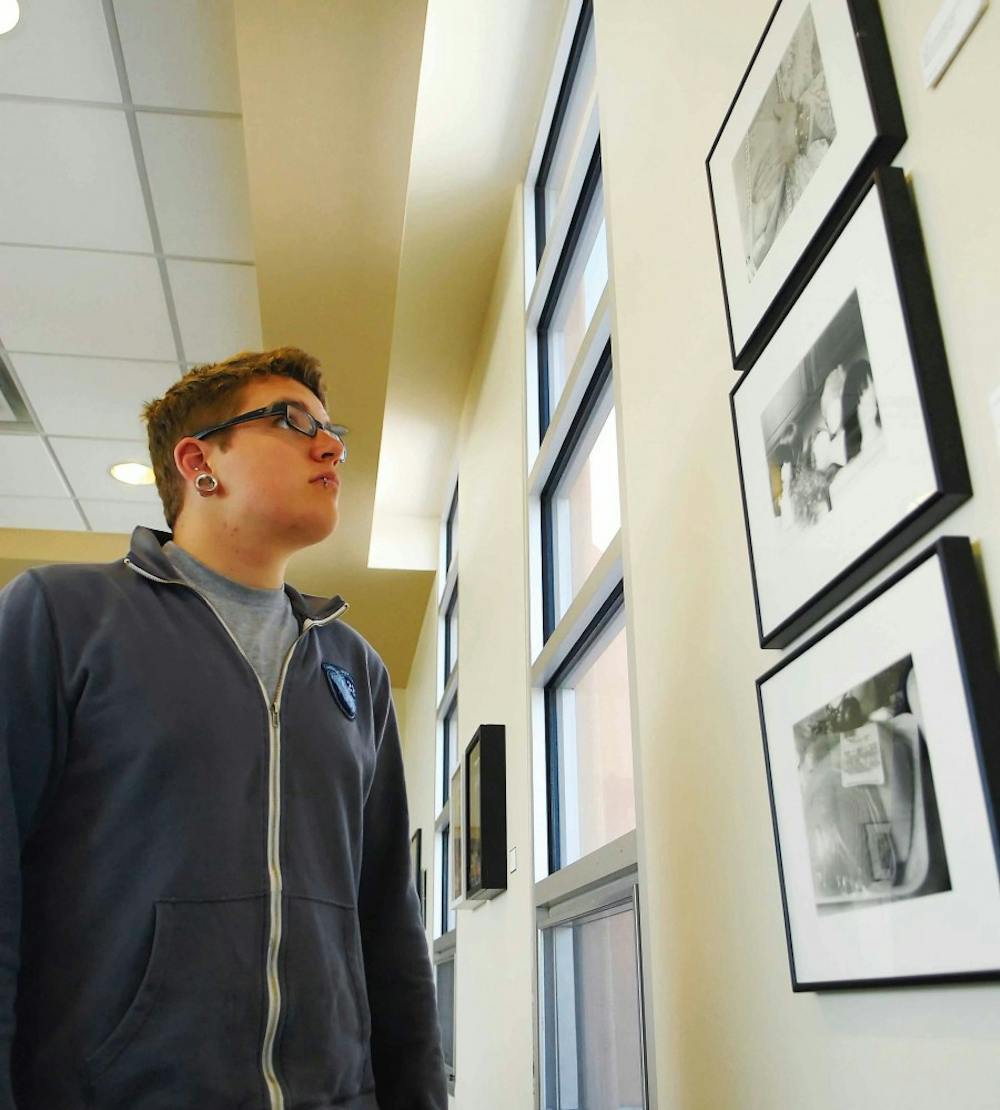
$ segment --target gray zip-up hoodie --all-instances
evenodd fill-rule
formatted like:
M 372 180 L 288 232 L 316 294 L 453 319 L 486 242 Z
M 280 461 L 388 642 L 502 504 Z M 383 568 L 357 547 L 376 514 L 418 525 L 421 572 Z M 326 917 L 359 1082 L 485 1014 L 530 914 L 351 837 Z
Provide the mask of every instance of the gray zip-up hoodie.
M 326 602 L 286 589 L 302 630 L 286 660 L 273 706 L 238 645 L 203 597 L 181 581 L 160 546 L 169 536 L 138 528 L 128 558 L 110 565 L 52 566 L 28 571 L 0 592 L 0 1110 L 330 1110 L 447 1110 L 447 1095 L 430 962 L 410 873 L 408 819 L 400 747 L 386 668 L 363 638 L 337 619 L 346 607 L 339 597 Z

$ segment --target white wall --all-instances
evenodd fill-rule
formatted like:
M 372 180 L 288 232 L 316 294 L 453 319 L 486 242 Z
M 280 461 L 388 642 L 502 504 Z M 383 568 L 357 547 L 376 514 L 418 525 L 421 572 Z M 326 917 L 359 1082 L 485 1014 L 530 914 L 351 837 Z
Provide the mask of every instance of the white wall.
M 727 394 L 736 378 L 731 369 L 704 168 L 705 156 L 769 13 L 770 0 L 733 4 L 715 0 L 596 0 L 599 96 L 615 312 L 615 364 L 620 402 L 628 617 L 634 659 L 642 822 L 640 830 L 659 1104 L 672 1110 L 958 1108 L 1000 1108 L 1000 987 L 989 985 L 792 995 L 753 681 L 778 657 L 758 648 Z M 523 480 L 523 336 L 519 205 L 514 197 L 511 225 L 466 407 L 460 439 L 460 735 L 464 743 L 483 720 L 507 724 L 509 839 L 520 851 L 510 891 L 474 913 L 461 913 L 458 926 L 457 1105 L 466 1110 L 532 1105 L 533 920 L 530 889 Z M 995 621 L 1000 624 L 1000 521 L 996 492 L 1000 459 L 986 402 L 1000 383 L 995 343 L 1000 249 L 995 182 L 1000 163 L 995 115 L 1000 89 L 1000 16 L 990 10 L 936 91 L 923 90 L 917 54 L 938 0 L 884 0 L 882 7 L 910 138 L 895 162 L 912 173 L 976 497 L 935 530 L 978 539 Z M 414 817 L 432 841 L 436 624 L 431 600 L 407 694 L 407 764 Z

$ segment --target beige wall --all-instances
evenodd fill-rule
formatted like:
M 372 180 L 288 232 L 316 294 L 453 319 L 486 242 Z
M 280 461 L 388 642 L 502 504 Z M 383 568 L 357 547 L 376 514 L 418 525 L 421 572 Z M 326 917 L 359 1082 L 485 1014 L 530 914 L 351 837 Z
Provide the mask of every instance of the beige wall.
M 456 1106 L 510 1107 L 532 1106 L 533 1011 L 532 1007 L 533 903 L 529 787 L 524 481 L 524 335 L 520 200 L 512 197 L 512 214 L 460 428 L 459 517 L 459 739 L 461 751 L 482 722 L 506 725 L 508 844 L 517 847 L 517 872 L 508 876 L 508 891 L 480 908 L 459 911 L 457 925 L 456 1010 Z M 413 828 L 421 824 L 423 844 L 433 845 L 435 716 L 438 695 L 437 590 L 429 602 L 407 690 L 408 715 L 405 756 Z M 432 936 L 433 913 L 428 907 L 428 936 Z M 428 874 L 428 901 L 435 889 Z
M 703 160 L 771 8 L 768 0 L 738 5 L 717 0 L 595 0 L 606 197 L 613 278 L 627 594 L 640 783 L 640 849 L 659 1105 L 677 1110 L 885 1108 L 986 1110 L 1000 1106 L 1000 988 L 992 985 L 792 995 L 753 682 L 778 656 L 758 648 L 727 394 L 733 384 Z M 524 400 L 519 202 L 517 198 L 466 408 L 460 442 L 460 734 L 463 744 L 481 720 L 507 724 L 509 843 L 518 846 L 519 867 L 508 893 L 458 921 L 457 1105 L 466 1110 L 531 1106 L 533 947 L 527 718 L 522 417 Z M 910 138 L 895 162 L 912 173 L 976 496 L 937 529 L 978 539 L 995 619 L 1000 624 L 1000 460 L 986 402 L 1000 383 L 995 342 L 1000 238 L 995 196 L 1000 157 L 994 116 L 1000 90 L 1000 16 L 990 10 L 936 91 L 923 90 L 918 61 L 921 40 L 938 0 L 884 0 L 882 5 Z M 414 819 L 432 836 L 436 629 L 432 598 L 407 691 L 407 763 Z

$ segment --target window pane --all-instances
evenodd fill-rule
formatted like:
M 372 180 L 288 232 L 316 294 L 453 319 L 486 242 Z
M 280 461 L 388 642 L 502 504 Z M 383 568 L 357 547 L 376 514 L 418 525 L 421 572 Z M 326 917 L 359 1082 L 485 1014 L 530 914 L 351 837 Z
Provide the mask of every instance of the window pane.
M 640 1032 L 639 992 L 634 913 L 630 906 L 549 929 L 545 939 L 545 1015 L 544 1056 L 546 1107 L 552 1110 L 576 1110 L 582 1108 L 617 1108 L 621 1110 L 642 1110 L 644 1084 Z
M 458 591 L 457 585 L 446 610 L 444 620 L 444 682 L 446 683 L 454 668 L 458 655 Z
M 454 988 L 455 960 L 451 959 L 436 966 L 437 993 L 437 1003 L 444 1061 L 449 1071 L 454 1072 Z
M 547 326 L 549 411 L 554 411 L 608 279 L 608 265 L 605 223 L 603 213 L 603 188 L 600 184 L 596 190 L 551 320 Z
M 449 908 L 450 898 L 450 826 L 445 826 L 440 835 L 441 856 L 440 877 L 441 884 L 439 892 L 441 915 L 441 930 L 442 934 L 449 932 L 455 927 L 455 912 Z
M 458 489 L 456 485 L 446 522 L 446 528 L 445 533 L 446 541 L 445 574 L 450 569 L 455 550 L 455 541 L 457 537 L 458 503 Z
M 635 828 L 635 819 L 628 669 L 624 626 L 609 635 L 556 691 L 557 777 L 559 824 L 559 866 L 564 866 Z
M 450 780 L 451 774 L 458 760 L 457 715 L 457 697 L 452 700 L 443 720 L 442 727 L 442 764 L 441 768 L 442 784 L 442 806 L 449 801 Z
M 575 455 L 555 490 L 547 511 L 552 514 L 552 581 L 555 592 L 554 606 L 556 621 L 562 616 L 620 528 L 620 508 L 615 410 L 611 404 L 611 393 L 609 389 L 596 408 L 588 429 L 577 448 Z
M 543 191 L 546 241 L 558 204 L 564 195 L 572 161 L 585 120 L 585 111 L 594 87 L 596 75 L 596 57 L 592 18 L 574 78 L 571 91 L 555 143 L 554 153 L 544 178 L 539 184 Z

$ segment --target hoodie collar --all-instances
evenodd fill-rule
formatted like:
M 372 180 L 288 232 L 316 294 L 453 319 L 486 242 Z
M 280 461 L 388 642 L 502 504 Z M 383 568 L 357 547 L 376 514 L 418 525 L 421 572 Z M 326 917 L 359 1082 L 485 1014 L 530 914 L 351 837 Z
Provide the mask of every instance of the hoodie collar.
M 163 545 L 173 538 L 171 533 L 140 526 L 133 529 L 128 560 L 141 570 L 156 577 L 173 581 L 177 581 L 177 571 L 163 550 Z M 346 608 L 346 603 L 338 594 L 328 599 L 302 594 L 286 582 L 284 590 L 297 617 L 301 620 L 321 621 Z

